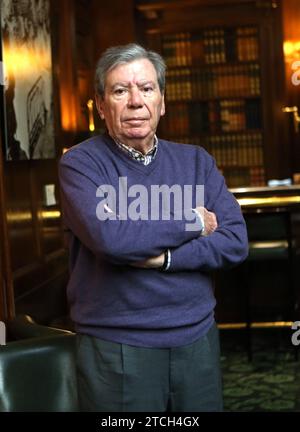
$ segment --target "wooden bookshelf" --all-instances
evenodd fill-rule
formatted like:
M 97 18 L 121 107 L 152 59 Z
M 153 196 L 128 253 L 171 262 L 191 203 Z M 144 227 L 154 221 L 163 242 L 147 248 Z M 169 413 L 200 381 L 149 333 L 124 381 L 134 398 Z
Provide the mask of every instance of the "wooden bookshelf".
M 258 31 L 257 26 L 214 27 L 193 32 L 163 33 L 161 40 L 161 50 L 167 64 L 167 76 L 166 97 L 168 109 L 162 127 L 164 134 L 174 141 L 202 145 L 214 156 L 230 187 L 248 185 L 257 186 L 265 184 L 261 103 L 261 92 Z
M 137 8 L 145 17 L 144 33 L 148 45 L 162 54 L 167 64 L 166 85 L 166 115 L 162 118 L 159 132 L 164 138 L 183 143 L 202 146 L 214 156 L 219 167 L 225 177 L 229 187 L 263 186 L 269 178 L 280 178 L 284 169 L 277 150 L 283 145 L 282 137 L 284 133 L 277 111 L 282 97 L 282 83 L 281 76 L 283 64 L 275 70 L 271 67 L 275 54 L 281 59 L 280 26 L 276 24 L 280 17 L 279 2 L 246 2 L 234 0 L 230 2 L 197 0 L 190 3 L 189 7 L 185 7 L 185 2 L 176 1 L 142 4 Z M 175 6 L 173 10 L 169 7 L 171 3 Z

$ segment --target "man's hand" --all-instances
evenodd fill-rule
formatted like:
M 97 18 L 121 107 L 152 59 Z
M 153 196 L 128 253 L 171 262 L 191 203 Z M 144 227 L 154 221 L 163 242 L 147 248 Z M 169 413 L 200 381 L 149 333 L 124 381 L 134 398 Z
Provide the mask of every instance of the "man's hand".
M 203 219 L 204 223 L 204 231 L 202 231 L 201 235 L 206 236 L 214 232 L 218 226 L 216 215 L 212 212 L 208 211 L 205 207 L 199 206 L 200 207 L 196 207 L 196 209 L 201 215 Z
M 212 212 L 208 211 L 206 208 L 200 206 L 195 208 L 201 215 L 203 219 L 204 223 L 204 231 L 200 234 L 203 236 L 207 236 L 215 231 L 218 226 L 216 215 Z M 132 263 L 131 266 L 139 268 L 148 268 L 152 269 L 159 268 L 163 266 L 165 257 L 164 252 L 158 256 L 152 257 L 147 259 L 143 261 Z
M 158 256 L 149 258 L 143 261 L 133 263 L 130 265 L 134 267 L 145 268 L 151 268 L 153 269 L 162 267 L 162 266 L 164 263 L 164 253 L 163 253 Z

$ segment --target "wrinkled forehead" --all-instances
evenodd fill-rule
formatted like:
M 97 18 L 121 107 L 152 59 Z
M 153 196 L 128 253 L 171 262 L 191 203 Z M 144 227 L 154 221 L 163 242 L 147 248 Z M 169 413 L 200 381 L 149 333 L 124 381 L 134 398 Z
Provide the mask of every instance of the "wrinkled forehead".
M 158 79 L 156 70 L 153 64 L 149 60 L 145 58 L 141 58 L 128 62 L 123 62 L 116 65 L 109 70 L 106 75 L 105 85 L 113 85 L 117 82 L 128 82 L 133 83 L 147 81 L 151 81 L 157 83 Z

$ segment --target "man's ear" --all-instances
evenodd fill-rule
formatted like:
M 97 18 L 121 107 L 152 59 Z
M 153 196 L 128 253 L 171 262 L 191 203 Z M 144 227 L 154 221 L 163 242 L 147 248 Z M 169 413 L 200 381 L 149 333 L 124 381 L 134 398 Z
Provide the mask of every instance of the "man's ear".
M 162 96 L 162 102 L 160 115 L 163 116 L 165 113 L 165 106 L 164 93 Z
M 101 119 L 103 120 L 105 119 L 103 105 L 103 100 L 101 96 L 97 94 L 95 96 L 96 105 L 98 113 Z

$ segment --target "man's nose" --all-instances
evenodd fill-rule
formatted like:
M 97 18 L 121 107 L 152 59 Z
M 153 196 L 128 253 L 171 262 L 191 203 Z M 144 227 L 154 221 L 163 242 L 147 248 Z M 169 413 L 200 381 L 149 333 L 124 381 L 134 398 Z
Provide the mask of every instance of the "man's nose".
M 143 99 L 139 89 L 137 88 L 131 88 L 129 93 L 128 102 L 128 106 L 131 107 L 138 108 L 136 107 L 141 107 L 143 104 Z

